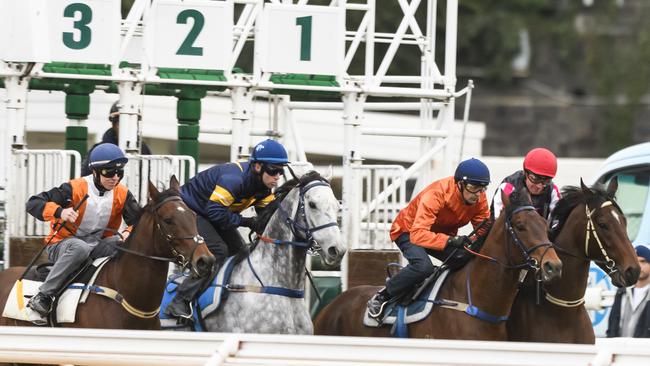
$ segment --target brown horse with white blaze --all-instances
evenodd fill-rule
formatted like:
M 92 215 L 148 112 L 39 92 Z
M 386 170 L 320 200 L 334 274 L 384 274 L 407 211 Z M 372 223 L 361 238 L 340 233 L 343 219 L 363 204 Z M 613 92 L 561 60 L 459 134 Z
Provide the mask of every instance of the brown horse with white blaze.
M 194 212 L 185 205 L 179 195 L 179 182 L 172 176 L 169 189 L 161 192 L 149 181 L 149 192 L 150 202 L 142 209 L 137 223 L 124 245 L 116 246 L 120 253 L 105 265 L 95 281 L 95 286 L 113 289 L 119 294 L 117 300 L 91 292 L 86 302 L 78 305 L 75 322 L 56 326 L 88 328 L 141 329 L 160 329 L 160 323 L 158 315 L 170 261 L 189 268 L 196 274 L 203 276 L 210 274 L 214 258 L 201 238 L 198 234 Z M 25 267 L 12 267 L 0 273 L 0 309 L 4 309 L 7 298 L 14 284 L 24 271 Z M 31 326 L 33 323 L 0 317 L 0 325 L 19 326 Z
M 507 323 L 508 339 L 516 341 L 573 343 L 592 344 L 596 342 L 592 324 L 584 305 L 584 296 L 588 282 L 590 262 L 594 260 L 609 276 L 616 287 L 625 287 L 633 285 L 639 277 L 640 269 L 635 251 L 627 235 L 625 216 L 614 199 L 618 184 L 617 178 L 613 178 L 605 191 L 599 187 L 588 188 L 581 180 L 581 187 L 564 187 L 562 194 L 563 198 L 557 203 L 552 219 L 558 220 L 558 225 L 551 233 L 555 248 L 563 263 L 563 273 L 562 280 L 544 286 L 538 303 L 537 287 L 530 283 L 523 287 L 514 302 L 510 318 Z
M 450 273 L 437 296 L 438 300 L 444 299 L 448 302 L 473 306 L 481 312 L 499 318 L 508 315 L 517 290 L 521 270 L 536 269 L 545 282 L 551 281 L 561 276 L 562 266 L 548 238 L 546 220 L 537 214 L 531 204 L 530 195 L 514 191 L 510 196 L 502 195 L 506 212 L 497 219 L 487 237 L 478 257 L 473 258 L 468 264 L 456 272 Z M 501 320 L 493 322 L 487 321 L 458 310 L 445 307 L 435 306 L 428 317 L 420 321 L 409 325 L 409 336 L 415 338 L 432 338 L 494 340 L 506 340 L 505 322 Z M 374 336 L 389 336 L 390 329 L 386 327 L 377 328 L 363 326 L 363 320 L 366 310 L 366 302 L 379 288 L 371 286 L 359 286 L 346 291 L 321 311 L 315 321 L 315 333 L 323 335 Z

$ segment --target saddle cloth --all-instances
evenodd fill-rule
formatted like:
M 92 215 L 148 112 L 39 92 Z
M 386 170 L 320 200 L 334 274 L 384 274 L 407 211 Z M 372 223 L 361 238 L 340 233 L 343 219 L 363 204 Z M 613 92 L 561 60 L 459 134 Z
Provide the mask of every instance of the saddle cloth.
M 450 271 L 449 267 L 441 272 L 436 281 L 429 285 L 428 288 L 421 292 L 420 297 L 406 306 L 405 312 L 404 323 L 408 324 L 420 321 L 428 316 L 435 305 L 434 302 L 441 287 Z M 398 309 L 400 302 L 387 304 L 384 310 L 384 315 L 381 322 L 369 316 L 367 308 L 363 319 L 363 325 L 370 327 L 380 327 L 386 325 L 391 325 L 395 323 L 397 318 Z
M 222 267 L 206 289 L 202 291 L 198 298 L 192 301 L 193 308 L 200 311 L 193 311 L 194 325 L 195 330 L 202 331 L 200 317 L 204 318 L 215 311 L 220 305 L 223 299 L 227 297 L 228 292 L 226 286 L 229 282 L 235 263 L 233 256 L 226 259 Z M 175 296 L 177 287 L 186 279 L 187 275 L 177 275 L 171 277 L 168 281 L 163 297 L 161 307 L 162 310 L 160 314 L 161 326 L 164 329 L 175 329 L 187 327 L 178 323 L 176 317 L 169 317 L 164 311 Z
M 79 303 L 85 303 L 89 293 L 88 286 L 93 285 L 97 276 L 105 264 L 111 258 L 105 257 L 96 259 L 88 269 L 80 273 L 75 280 L 78 280 L 82 282 L 73 281 L 68 286 L 64 292 L 58 296 L 54 303 L 56 310 L 56 323 L 75 323 L 75 318 L 76 310 Z M 31 322 L 37 325 L 43 325 L 48 324 L 48 320 L 36 312 L 26 306 L 30 299 L 37 294 L 40 286 L 42 285 L 43 281 L 24 279 L 21 281 L 16 281 L 13 286 L 5 305 L 2 316 L 18 320 Z

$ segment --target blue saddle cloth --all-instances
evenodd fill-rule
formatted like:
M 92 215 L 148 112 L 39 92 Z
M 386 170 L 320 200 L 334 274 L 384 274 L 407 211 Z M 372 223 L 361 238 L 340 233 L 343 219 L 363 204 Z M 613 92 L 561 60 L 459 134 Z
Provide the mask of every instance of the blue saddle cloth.
M 398 331 L 396 334 L 399 337 L 403 336 L 399 331 L 399 328 L 404 327 L 408 324 L 420 321 L 428 316 L 431 312 L 434 306 L 437 295 L 450 270 L 446 268 L 439 276 L 435 282 L 430 285 L 423 291 L 417 299 L 406 306 L 396 303 L 387 304 L 384 310 L 384 317 L 379 321 L 369 316 L 366 308 L 363 322 L 365 326 L 372 327 L 378 327 L 396 324 Z
M 204 318 L 216 310 L 224 299 L 227 298 L 228 292 L 226 286 L 229 282 L 235 264 L 234 256 L 228 258 L 208 287 L 192 303 L 194 309 L 200 309 L 193 312 L 194 322 L 194 330 L 199 331 L 203 331 L 202 322 L 199 316 Z M 187 325 L 178 324 L 177 319 L 166 315 L 164 310 L 174 298 L 177 288 L 187 276 L 182 274 L 169 277 L 163 297 L 161 307 L 162 310 L 160 316 L 162 329 L 170 329 L 185 328 Z

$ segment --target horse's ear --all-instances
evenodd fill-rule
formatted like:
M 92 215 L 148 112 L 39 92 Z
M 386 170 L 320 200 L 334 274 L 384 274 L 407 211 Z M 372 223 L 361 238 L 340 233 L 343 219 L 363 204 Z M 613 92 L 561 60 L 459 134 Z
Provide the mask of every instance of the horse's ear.
M 589 197 L 592 197 L 590 196 L 594 194 L 593 193 L 591 189 L 585 185 L 582 178 L 580 178 L 580 186 L 583 193 Z
M 333 166 L 330 164 L 328 169 L 327 170 L 326 174 L 323 178 L 330 182 L 333 176 Z
M 510 206 L 510 195 L 506 194 L 502 189 L 499 189 L 500 193 L 502 202 L 503 202 L 504 208 Z
M 615 197 L 616 192 L 618 188 L 618 176 L 614 176 L 610 181 L 607 187 L 607 193 L 609 197 Z
M 149 180 L 148 187 L 149 198 L 154 201 L 157 199 L 159 192 L 155 185 L 153 184 L 151 180 Z
M 171 175 L 173 176 L 170 179 L 170 188 L 175 191 L 179 193 L 179 189 L 180 185 L 175 175 Z

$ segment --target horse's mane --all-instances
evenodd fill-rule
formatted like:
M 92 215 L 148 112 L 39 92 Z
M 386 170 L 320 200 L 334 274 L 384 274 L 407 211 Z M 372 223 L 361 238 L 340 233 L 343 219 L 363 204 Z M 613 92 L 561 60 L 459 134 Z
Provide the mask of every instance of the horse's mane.
M 557 221 L 557 225 L 553 227 L 549 234 L 549 238 L 552 242 L 561 231 L 568 217 L 575 207 L 580 204 L 586 204 L 592 207 L 605 201 L 610 200 L 614 201 L 614 197 L 607 193 L 607 192 L 601 185 L 596 185 L 589 188 L 594 192 L 594 194 L 588 203 L 587 197 L 580 187 L 572 186 L 566 186 L 562 188 L 562 197 L 558 202 L 552 213 L 550 220 L 551 223 Z
M 292 189 L 298 186 L 302 187 L 312 182 L 317 180 L 329 183 L 330 182 L 315 171 L 310 171 L 299 178 L 295 177 L 287 181 L 274 192 L 275 198 L 272 202 L 259 213 L 257 220 L 257 225 L 259 232 L 262 232 L 275 212 Z

